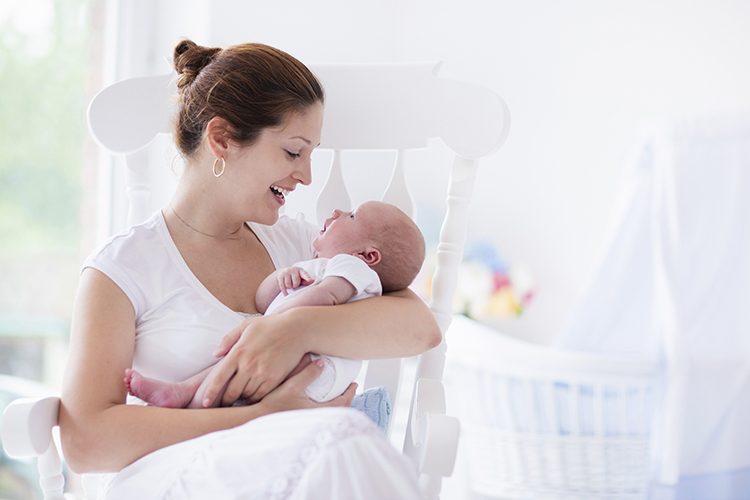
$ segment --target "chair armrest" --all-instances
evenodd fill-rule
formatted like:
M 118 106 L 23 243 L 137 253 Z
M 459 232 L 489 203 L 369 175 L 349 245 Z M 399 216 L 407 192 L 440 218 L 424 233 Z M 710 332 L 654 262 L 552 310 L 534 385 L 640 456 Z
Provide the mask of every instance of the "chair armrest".
M 49 449 L 52 438 L 52 428 L 57 425 L 60 400 L 60 397 L 46 397 L 44 398 L 24 398 L 16 399 L 8 405 L 3 413 L 0 428 L 0 434 L 6 454 L 12 458 L 23 458 L 40 456 Z

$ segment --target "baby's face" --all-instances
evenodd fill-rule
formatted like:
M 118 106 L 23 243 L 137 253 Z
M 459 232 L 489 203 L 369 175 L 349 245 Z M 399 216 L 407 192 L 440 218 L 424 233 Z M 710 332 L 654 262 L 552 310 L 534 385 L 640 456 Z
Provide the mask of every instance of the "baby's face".
M 370 242 L 371 236 L 376 222 L 380 220 L 385 214 L 386 205 L 380 202 L 367 202 L 349 212 L 334 210 L 331 218 L 327 219 L 318 237 L 314 240 L 313 245 L 317 251 L 319 257 L 330 258 L 338 254 L 355 254 L 361 252 Z

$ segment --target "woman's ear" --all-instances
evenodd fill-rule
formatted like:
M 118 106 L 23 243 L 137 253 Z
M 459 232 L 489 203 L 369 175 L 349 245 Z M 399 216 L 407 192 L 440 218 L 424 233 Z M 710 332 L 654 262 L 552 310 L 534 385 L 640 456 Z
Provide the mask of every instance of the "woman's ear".
M 223 118 L 217 116 L 211 119 L 206 126 L 206 146 L 215 158 L 227 158 L 230 145 L 231 132 L 232 128 L 229 122 Z
M 367 247 L 365 250 L 357 254 L 368 266 L 373 266 L 377 264 L 382 260 L 382 256 L 380 250 L 374 247 Z

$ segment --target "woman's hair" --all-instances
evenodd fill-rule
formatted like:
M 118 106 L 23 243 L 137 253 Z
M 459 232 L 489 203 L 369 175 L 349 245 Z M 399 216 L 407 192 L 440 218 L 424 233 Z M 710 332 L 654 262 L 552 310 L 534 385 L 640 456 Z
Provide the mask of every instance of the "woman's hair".
M 232 46 L 225 49 L 202 47 L 190 40 L 182 40 L 174 49 L 174 65 L 178 74 L 177 83 L 180 99 L 180 104 L 176 119 L 175 142 L 183 155 L 190 156 L 199 148 L 206 126 L 211 119 L 218 116 L 226 120 L 231 126 L 230 139 L 242 145 L 249 145 L 257 139 L 263 129 L 282 125 L 291 113 L 303 111 L 313 104 L 324 102 L 324 93 L 322 85 L 309 69 L 299 61 L 285 52 L 263 44 L 249 43 Z

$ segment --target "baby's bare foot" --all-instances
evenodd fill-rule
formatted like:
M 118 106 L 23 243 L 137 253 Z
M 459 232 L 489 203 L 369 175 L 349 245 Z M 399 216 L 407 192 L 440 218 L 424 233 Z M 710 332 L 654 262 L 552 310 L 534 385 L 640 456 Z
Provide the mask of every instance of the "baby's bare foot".
M 130 394 L 152 405 L 161 407 L 172 408 L 182 408 L 188 405 L 197 389 L 198 384 L 179 383 L 170 383 L 148 378 L 131 369 L 126 369 L 124 382 L 127 387 Z

